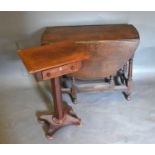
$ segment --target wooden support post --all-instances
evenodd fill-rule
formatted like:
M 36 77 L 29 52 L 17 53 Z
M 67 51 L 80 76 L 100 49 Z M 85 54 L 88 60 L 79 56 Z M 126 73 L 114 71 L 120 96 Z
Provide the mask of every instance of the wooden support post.
M 62 120 L 64 116 L 62 101 L 62 97 L 60 85 L 60 81 L 59 77 L 58 77 L 51 79 L 51 85 L 53 97 L 53 100 L 55 104 L 54 105 L 54 115 L 56 119 Z
M 128 91 L 124 92 L 125 97 L 127 100 L 131 100 L 131 96 L 132 86 L 132 72 L 133 62 L 133 58 L 132 58 L 130 59 L 129 60 L 128 72 L 127 85 L 127 90 Z
M 75 104 L 77 104 L 77 89 L 75 83 L 75 79 L 76 78 L 72 77 L 72 81 L 71 94 L 72 102 Z
M 48 139 L 52 139 L 53 134 L 59 129 L 65 126 L 70 125 L 80 125 L 81 120 L 75 115 L 71 107 L 69 106 L 63 107 L 62 97 L 61 90 L 60 82 L 59 77 L 57 77 L 52 79 L 51 80 L 51 85 L 53 97 L 54 105 L 54 114 L 52 115 L 44 115 L 40 116 L 40 121 L 42 122 L 46 122 L 49 126 L 48 132 L 47 133 L 47 137 Z

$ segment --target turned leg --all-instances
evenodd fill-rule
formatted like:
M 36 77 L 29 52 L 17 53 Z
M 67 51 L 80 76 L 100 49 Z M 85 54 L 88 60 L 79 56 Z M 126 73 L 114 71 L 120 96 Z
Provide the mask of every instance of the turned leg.
M 109 87 L 113 88 L 115 84 L 114 83 L 114 77 L 112 76 L 110 76 L 109 81 Z
M 131 100 L 131 96 L 132 86 L 132 71 L 133 63 L 133 59 L 132 57 L 129 61 L 128 74 L 128 78 L 126 83 L 127 87 L 127 91 L 125 92 L 124 93 L 125 97 L 127 100 Z
M 75 83 L 75 79 L 76 78 L 72 77 L 72 81 L 71 94 L 72 102 L 75 104 L 77 104 L 77 89 Z
M 127 64 L 125 64 L 121 70 L 120 73 L 120 78 L 121 82 L 123 85 L 126 84 L 127 79 L 125 75 L 126 75 L 127 69 Z
M 59 78 L 55 78 L 51 80 L 52 91 L 53 95 L 54 107 L 54 114 L 52 115 L 44 115 L 40 116 L 40 120 L 45 122 L 49 125 L 49 129 L 47 133 L 47 137 L 48 139 L 52 139 L 53 134 L 59 129 L 67 125 L 72 125 L 70 124 L 76 125 L 80 125 L 80 120 L 73 112 L 71 107 L 70 106 L 66 106 L 64 107 L 62 103 L 62 96 L 61 91 Z

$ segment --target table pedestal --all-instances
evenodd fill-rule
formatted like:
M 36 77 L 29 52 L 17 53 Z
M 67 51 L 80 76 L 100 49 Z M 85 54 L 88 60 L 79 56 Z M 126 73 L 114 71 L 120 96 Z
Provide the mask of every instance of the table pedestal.
M 57 77 L 52 79 L 51 80 L 51 84 L 53 97 L 54 105 L 54 114 L 52 115 L 44 115 L 40 116 L 39 120 L 48 124 L 49 126 L 48 132 L 47 133 L 47 137 L 48 139 L 52 139 L 53 134 L 59 129 L 65 126 L 70 125 L 80 125 L 81 120 L 74 114 L 72 108 L 69 106 L 64 107 L 62 103 L 62 98 L 60 82 L 59 77 Z

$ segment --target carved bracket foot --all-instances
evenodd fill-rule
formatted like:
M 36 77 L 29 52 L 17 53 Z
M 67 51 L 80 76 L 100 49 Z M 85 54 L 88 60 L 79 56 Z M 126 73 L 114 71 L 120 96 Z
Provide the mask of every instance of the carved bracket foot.
M 123 92 L 123 94 L 126 100 L 129 101 L 131 100 L 131 94 L 129 93 Z

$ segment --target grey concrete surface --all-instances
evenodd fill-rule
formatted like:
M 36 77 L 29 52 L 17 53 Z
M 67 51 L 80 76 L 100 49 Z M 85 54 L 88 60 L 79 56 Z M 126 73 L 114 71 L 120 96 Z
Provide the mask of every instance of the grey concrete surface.
M 0 12 L 0 79 L 0 143 L 47 143 L 51 144 L 60 143 L 140 143 L 155 143 L 155 76 L 155 63 L 154 59 L 155 53 L 155 48 L 154 44 L 155 40 L 154 36 L 155 24 L 154 20 L 155 16 L 155 12 L 137 12 L 85 12 L 46 12 L 42 13 L 22 12 L 18 13 L 4 12 Z M 44 128 L 37 120 L 37 115 L 43 113 L 50 113 L 52 106 L 50 91 L 49 82 L 41 82 L 37 83 L 32 76 L 28 75 L 16 52 L 17 48 L 34 46 L 39 44 L 40 35 L 44 26 L 57 25 L 93 24 L 98 23 L 127 23 L 127 22 L 135 25 L 139 30 L 141 38 L 141 42 L 134 59 L 134 74 L 133 78 L 134 82 L 134 87 L 131 102 L 126 101 L 121 93 L 88 93 L 78 94 L 79 104 L 75 105 L 72 104 L 68 95 L 64 95 L 64 100 L 70 104 L 82 120 L 83 127 L 79 128 L 74 126 L 70 126 L 62 129 L 57 132 L 52 141 L 47 140 L 44 135 Z
M 62 129 L 56 133 L 52 141 L 47 140 L 44 135 L 43 127 L 37 120 L 37 115 L 43 113 L 50 113 L 52 106 L 49 83 L 47 82 L 42 82 L 38 83 L 32 78 L 34 77 L 28 75 L 24 67 L 15 52 L 6 51 L 1 53 L 0 62 L 0 129 L 0 143 L 155 143 L 155 105 L 154 107 L 155 99 L 155 74 L 146 74 L 141 73 L 135 74 L 137 78 L 134 78 L 134 89 L 132 99 L 130 102 L 126 101 L 121 93 L 84 93 L 78 95 L 79 104 L 73 106 L 67 94 L 63 96 L 65 101 L 72 105 L 74 110 L 82 119 L 83 128 L 79 128 L 74 126 L 70 126 Z

